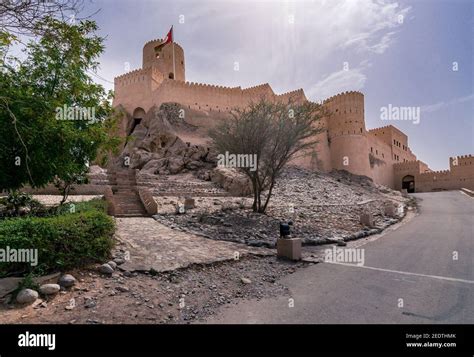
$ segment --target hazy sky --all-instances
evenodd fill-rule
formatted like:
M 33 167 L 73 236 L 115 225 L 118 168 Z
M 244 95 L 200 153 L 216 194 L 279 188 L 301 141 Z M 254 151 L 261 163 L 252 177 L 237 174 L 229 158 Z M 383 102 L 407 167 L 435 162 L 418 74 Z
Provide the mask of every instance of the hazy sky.
M 448 168 L 448 156 L 474 154 L 474 91 L 473 82 L 474 0 L 415 1 L 350 0 L 280 1 L 227 1 L 95 0 L 87 3 L 85 14 L 101 9 L 93 18 L 97 21 L 102 35 L 106 37 L 106 49 L 101 59 L 100 76 L 110 81 L 116 76 L 124 73 L 128 62 L 132 70 L 141 67 L 142 46 L 147 41 L 165 36 L 171 25 L 175 25 L 175 41 L 184 48 L 186 64 L 186 80 L 221 85 L 246 87 L 268 82 L 277 94 L 302 88 L 310 100 L 321 100 L 345 90 L 359 90 L 365 94 L 366 125 L 368 129 L 393 124 L 409 136 L 409 145 L 417 156 L 436 170 Z M 412 121 L 381 121 L 380 116 L 381 108 L 389 105 L 401 107 L 421 107 L 420 123 L 416 124 Z M 108 88 L 114 87 L 110 82 L 97 80 Z M 234 62 L 239 62 L 239 71 L 234 70 Z

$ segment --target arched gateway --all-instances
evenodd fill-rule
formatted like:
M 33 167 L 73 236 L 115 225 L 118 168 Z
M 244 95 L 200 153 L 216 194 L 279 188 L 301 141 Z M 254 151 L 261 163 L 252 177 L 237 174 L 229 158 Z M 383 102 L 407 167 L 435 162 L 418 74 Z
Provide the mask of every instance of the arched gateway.
M 403 177 L 402 182 L 402 189 L 407 189 L 407 192 L 410 193 L 414 193 L 415 191 L 415 179 L 413 175 L 407 175 Z

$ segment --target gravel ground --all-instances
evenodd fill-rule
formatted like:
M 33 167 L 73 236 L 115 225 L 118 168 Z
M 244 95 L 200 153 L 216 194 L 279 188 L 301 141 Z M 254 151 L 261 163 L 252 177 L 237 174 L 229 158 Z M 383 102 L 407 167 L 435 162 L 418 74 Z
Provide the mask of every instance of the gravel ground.
M 111 277 L 100 275 L 95 269 L 70 272 L 79 280 L 75 287 L 60 293 L 50 300 L 38 301 L 33 305 L 22 308 L 12 305 L 0 304 L 0 323 L 68 323 L 72 324 L 125 323 L 140 324 L 201 322 L 220 307 L 227 304 L 236 304 L 246 299 L 257 299 L 285 294 L 289 291 L 277 281 L 281 278 L 309 264 L 307 263 L 282 261 L 272 257 L 259 257 L 249 256 L 237 261 L 230 261 L 208 265 L 196 265 L 189 268 L 155 275 L 114 273 Z M 71 305 L 72 300 L 76 306 L 67 311 L 65 307 Z

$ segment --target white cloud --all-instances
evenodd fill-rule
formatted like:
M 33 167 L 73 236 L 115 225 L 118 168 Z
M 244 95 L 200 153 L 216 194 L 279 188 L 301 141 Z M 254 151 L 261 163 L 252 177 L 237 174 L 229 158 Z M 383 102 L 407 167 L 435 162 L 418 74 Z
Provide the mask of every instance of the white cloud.
M 439 102 L 434 104 L 426 105 L 421 107 L 421 111 L 424 112 L 431 113 L 429 112 L 434 112 L 452 105 L 461 103 L 474 100 L 474 94 L 472 94 L 465 96 L 456 98 L 446 102 L 444 101 Z
M 340 33 L 346 40 L 341 42 L 341 47 L 346 48 L 351 47 L 362 52 L 373 52 L 379 54 L 383 53 L 393 42 L 395 33 L 394 29 L 401 26 L 410 10 L 410 7 L 400 8 L 397 2 L 362 0 L 360 1 L 346 1 L 334 2 L 334 11 L 337 15 L 335 21 L 340 23 L 345 30 Z
M 189 71 L 190 76 L 198 75 L 198 80 L 212 83 L 226 81 L 228 85 L 237 85 L 248 86 L 268 82 L 274 87 L 276 92 L 292 90 L 301 87 L 319 97 L 325 93 L 331 93 L 337 88 L 357 90 L 363 88 L 366 77 L 364 73 L 367 65 L 347 72 L 342 71 L 343 61 L 349 58 L 353 64 L 383 53 L 394 43 L 399 26 L 399 15 L 406 21 L 406 15 L 410 12 L 410 7 L 401 7 L 396 2 L 381 0 L 332 0 L 330 1 L 301 1 L 279 2 L 208 3 L 201 5 L 200 16 L 195 16 L 192 23 L 193 31 L 206 34 L 205 41 L 201 41 L 191 52 L 203 63 L 214 63 L 212 73 L 199 70 L 199 72 Z M 232 73 L 228 70 L 234 61 L 240 61 L 240 73 Z M 338 70 L 328 77 L 324 77 L 325 72 L 334 71 L 335 62 Z M 293 18 L 295 23 L 290 23 L 289 16 Z M 202 13 L 203 7 L 208 9 Z
M 348 70 L 349 71 L 342 70 L 332 73 L 319 81 L 306 92 L 308 98 L 312 100 L 322 100 L 341 92 L 352 90 L 361 90 L 364 86 L 367 78 L 365 74 L 363 73 L 364 67 L 362 66 L 357 68 Z
M 398 20 L 401 15 L 405 20 L 410 9 L 390 0 L 320 0 L 316 1 L 214 1 L 140 2 L 121 18 L 110 15 L 116 23 L 122 23 L 127 32 L 121 35 L 111 34 L 108 38 L 111 53 L 118 53 L 117 48 L 124 48 L 123 37 L 149 40 L 163 35 L 167 29 L 165 25 L 175 20 L 175 40 L 184 47 L 186 59 L 186 78 L 191 81 L 231 86 L 245 87 L 269 82 L 277 93 L 303 88 L 311 96 L 321 98 L 327 93 L 333 94 L 338 88 L 354 90 L 362 89 L 365 83 L 367 66 L 363 65 L 352 69 L 353 64 L 365 61 L 374 62 L 374 56 L 382 54 L 393 44 L 398 30 L 403 26 Z M 124 72 L 112 73 L 115 67 L 103 66 L 104 76 L 109 79 Z M 103 57 L 104 63 L 111 63 L 117 60 L 117 54 Z M 342 71 L 343 61 L 350 61 L 351 70 L 347 72 Z M 128 22 L 139 16 L 141 20 L 137 26 L 131 26 Z M 237 72 L 233 70 L 233 65 L 237 60 L 241 69 Z M 180 15 L 184 15 L 185 23 L 180 25 L 177 20 Z M 104 18 L 108 17 L 108 7 L 104 6 Z M 127 51 L 120 51 L 130 57 L 130 50 L 127 45 Z M 157 33 L 157 23 L 160 29 L 161 33 Z

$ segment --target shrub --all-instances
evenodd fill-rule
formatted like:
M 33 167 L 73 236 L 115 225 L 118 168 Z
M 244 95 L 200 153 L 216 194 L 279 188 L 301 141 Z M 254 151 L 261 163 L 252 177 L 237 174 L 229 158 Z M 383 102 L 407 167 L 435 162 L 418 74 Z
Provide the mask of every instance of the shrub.
M 24 289 L 30 289 L 38 291 L 40 286 L 34 279 L 34 277 L 32 274 L 28 274 L 20 281 L 17 288 L 13 291 L 12 296 L 12 301 L 14 301 L 19 292 Z
M 58 215 L 49 217 L 36 217 L 14 218 L 0 220 L 0 249 L 10 248 L 23 249 L 38 249 L 38 265 L 32 266 L 28 263 L 16 263 L 0 262 L 0 276 L 22 273 L 42 274 L 54 271 L 71 269 L 84 266 L 91 263 L 104 261 L 109 257 L 113 242 L 112 237 L 115 229 L 113 219 L 105 213 L 106 203 L 100 200 L 94 200 L 75 204 L 75 213 L 64 212 Z
M 31 214 L 35 215 L 35 213 L 43 208 L 40 202 L 32 198 L 32 196 L 27 193 L 16 191 L 11 191 L 8 196 L 0 199 L 0 205 L 4 205 L 6 209 L 0 213 L 0 217 L 5 216 L 9 216 L 13 217 L 22 215 Z
M 93 199 L 89 201 L 77 202 L 70 202 L 66 204 L 61 205 L 52 207 L 49 209 L 56 215 L 62 214 L 75 213 L 87 211 L 99 211 L 105 213 L 107 212 L 107 202 L 102 199 Z

